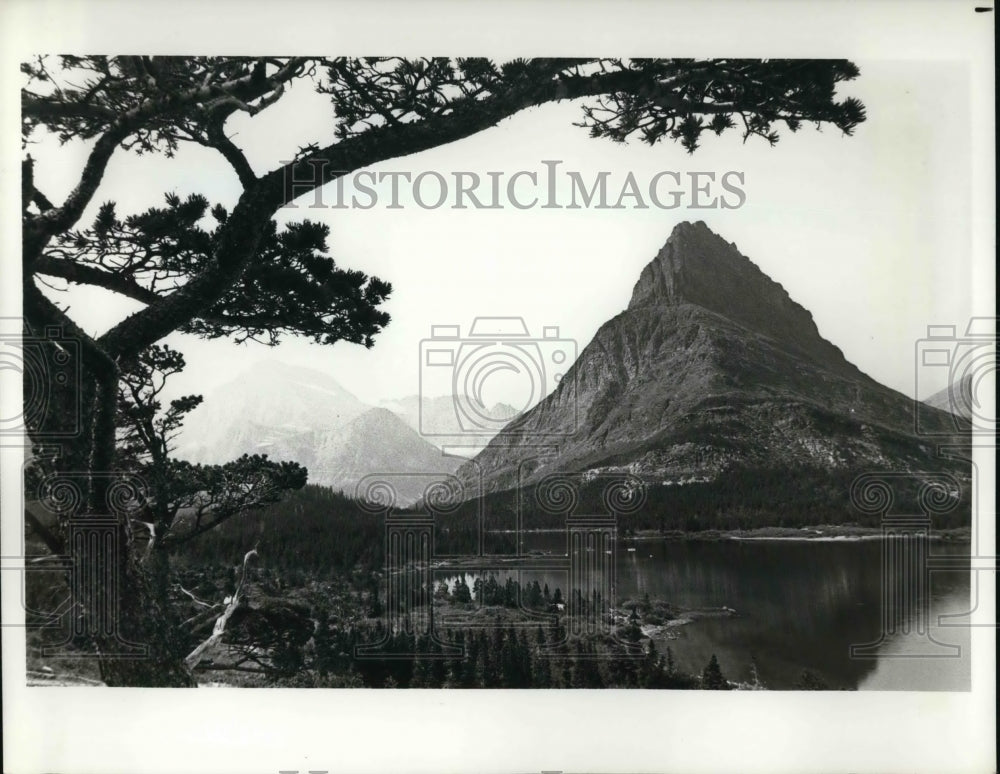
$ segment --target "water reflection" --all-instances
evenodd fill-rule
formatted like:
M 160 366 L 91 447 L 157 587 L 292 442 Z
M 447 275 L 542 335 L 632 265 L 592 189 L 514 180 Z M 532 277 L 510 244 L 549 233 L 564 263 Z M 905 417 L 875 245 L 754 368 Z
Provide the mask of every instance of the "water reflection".
M 750 681 L 752 660 L 765 686 L 775 689 L 792 689 L 807 669 L 832 688 L 894 690 L 970 690 L 969 629 L 940 626 L 939 616 L 960 614 L 970 609 L 970 583 L 967 568 L 930 573 L 930 635 L 939 642 L 960 647 L 959 657 L 913 658 L 912 639 L 902 634 L 902 626 L 879 646 L 876 658 L 851 658 L 850 647 L 880 640 L 882 601 L 881 541 L 656 541 L 627 543 L 619 547 L 617 598 L 649 596 L 689 608 L 729 606 L 739 613 L 734 618 L 706 618 L 673 630 L 677 637 L 669 643 L 681 669 L 699 673 L 714 652 L 728 678 Z M 556 554 L 565 552 L 565 536 L 557 533 L 531 535 L 532 548 Z M 523 572 L 522 581 L 536 580 L 553 588 L 566 585 L 565 572 Z M 969 545 L 931 543 L 931 555 L 968 556 Z

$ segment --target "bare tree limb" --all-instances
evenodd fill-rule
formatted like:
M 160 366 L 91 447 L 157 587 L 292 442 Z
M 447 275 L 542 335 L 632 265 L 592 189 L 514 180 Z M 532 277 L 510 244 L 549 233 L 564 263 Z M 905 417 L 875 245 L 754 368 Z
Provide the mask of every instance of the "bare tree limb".
M 239 605 L 240 599 L 240 593 L 246 581 L 249 560 L 257 555 L 256 550 L 250 550 L 244 557 L 241 576 L 234 592 L 222 615 L 216 621 L 211 636 L 196 647 L 185 659 L 185 663 L 189 669 L 194 669 L 201 660 L 205 651 L 219 642 L 225 632 L 226 624 Z
M 202 600 L 197 597 L 191 592 L 186 589 L 182 586 L 178 585 L 179 590 L 191 599 L 194 603 L 203 607 L 210 608 L 218 607 L 217 606 Z

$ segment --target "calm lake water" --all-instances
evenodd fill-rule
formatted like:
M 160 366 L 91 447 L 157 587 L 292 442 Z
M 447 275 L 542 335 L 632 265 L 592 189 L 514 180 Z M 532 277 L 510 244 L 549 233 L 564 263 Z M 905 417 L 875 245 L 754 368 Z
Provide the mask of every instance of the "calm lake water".
M 670 644 L 680 669 L 698 674 L 714 652 L 727 678 L 750 681 L 752 659 L 766 688 L 792 689 L 806 668 L 833 688 L 871 690 L 970 690 L 969 630 L 960 626 L 942 626 L 941 616 L 958 616 L 971 610 L 967 544 L 929 542 L 930 568 L 950 564 L 952 568 L 930 572 L 929 595 L 930 639 L 917 635 L 915 615 L 896 614 L 894 631 L 880 643 L 883 616 L 882 539 L 847 541 L 773 540 L 669 541 L 649 540 L 620 543 L 617 552 L 617 599 L 648 595 L 687 608 L 735 608 L 737 616 L 699 619 L 687 625 L 672 628 Z M 530 547 L 565 556 L 566 537 L 558 532 L 530 535 Z M 567 591 L 567 574 L 559 571 L 522 571 L 522 582 L 536 580 Z M 851 658 L 851 646 L 876 642 L 871 658 Z

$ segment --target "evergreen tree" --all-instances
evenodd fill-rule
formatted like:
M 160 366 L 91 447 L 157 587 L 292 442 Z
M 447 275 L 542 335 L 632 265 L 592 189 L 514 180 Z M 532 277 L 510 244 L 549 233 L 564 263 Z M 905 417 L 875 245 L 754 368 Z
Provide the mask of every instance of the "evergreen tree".
M 430 672 L 429 687 L 434 688 L 442 688 L 448 678 L 448 662 L 442 657 L 442 647 L 436 642 L 431 642 L 430 652 L 433 657 L 430 664 Z
M 528 590 L 526 604 L 527 607 L 533 609 L 538 609 L 542 605 L 543 595 L 539 582 L 536 580 L 529 585 Z
M 559 687 L 568 688 L 579 687 L 574 685 L 573 678 L 573 660 L 567 655 L 562 656 L 560 660 L 561 667 L 560 674 L 560 683 Z
M 664 665 L 662 657 L 659 655 L 654 641 L 650 639 L 639 673 L 639 687 L 652 689 L 664 687 Z
M 462 663 L 459 681 L 460 686 L 464 688 L 473 688 L 480 684 L 481 656 L 481 642 L 477 637 L 473 637 L 470 632 L 465 638 L 466 646 L 466 657 Z
M 604 681 L 601 675 L 597 661 L 594 657 L 594 652 L 578 640 L 575 647 L 572 683 L 573 688 L 604 688 Z
M 546 644 L 546 639 L 543 628 L 539 626 L 536 633 L 534 658 L 532 664 L 532 686 L 538 688 L 548 688 L 552 687 L 552 683 L 551 660 L 550 655 L 545 648 Z
M 615 645 L 610 652 L 607 664 L 607 686 L 615 688 L 626 688 L 635 687 L 638 683 L 638 679 L 636 659 L 630 657 L 628 651 L 619 645 Z
M 530 688 L 532 685 L 532 669 L 531 648 L 527 640 L 524 630 L 519 630 L 516 639 L 516 687 L 521 688 Z
M 633 643 L 638 643 L 643 636 L 635 606 L 633 606 L 629 618 L 629 622 L 625 630 L 624 635 L 625 639 Z
M 429 639 L 425 636 L 421 636 L 416 639 L 417 657 L 414 663 L 413 675 L 409 684 L 410 688 L 424 688 L 431 687 L 431 660 L 425 657 L 429 651 Z
M 481 687 L 488 688 L 498 687 L 500 683 L 500 647 L 497 646 L 495 637 L 489 639 L 484 631 L 480 635 L 480 648 L 481 666 L 479 680 Z
M 703 671 L 701 681 L 703 689 L 712 690 L 729 690 L 731 686 L 723 675 L 719 664 L 716 655 L 712 654 L 710 661 Z
M 809 670 L 803 670 L 798 680 L 794 686 L 795 690 L 806 690 L 810 691 L 823 690 L 830 690 L 829 685 L 821 678 Z
M 463 574 L 459 576 L 459 577 L 455 584 L 454 590 L 452 595 L 455 601 L 459 603 L 468 603 L 472 601 L 472 596 L 468 585 Z
M 321 607 L 316 614 L 316 626 L 314 635 L 315 667 L 320 676 L 325 677 L 334 669 L 336 655 L 334 645 L 329 626 L 329 615 L 326 609 Z
M 380 618 L 384 611 L 383 605 L 380 598 L 380 593 L 379 584 L 376 582 L 372 584 L 370 596 L 369 616 L 373 618 Z

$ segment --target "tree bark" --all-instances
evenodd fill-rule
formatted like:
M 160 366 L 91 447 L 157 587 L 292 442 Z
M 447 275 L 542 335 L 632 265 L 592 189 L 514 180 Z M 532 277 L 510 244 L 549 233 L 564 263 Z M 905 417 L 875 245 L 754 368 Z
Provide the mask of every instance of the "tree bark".
M 186 645 L 181 635 L 179 624 L 169 604 L 167 593 L 169 564 L 166 552 L 153 549 L 145 565 L 140 565 L 132 547 L 119 555 L 117 564 L 121 575 L 118 582 L 119 602 L 113 633 L 102 635 L 96 643 L 100 654 L 100 674 L 105 683 L 112 687 L 197 687 L 197 683 L 184 661 Z M 136 657 L 135 645 L 145 648 L 144 656 Z M 124 538 L 125 530 L 123 526 L 119 534 Z

